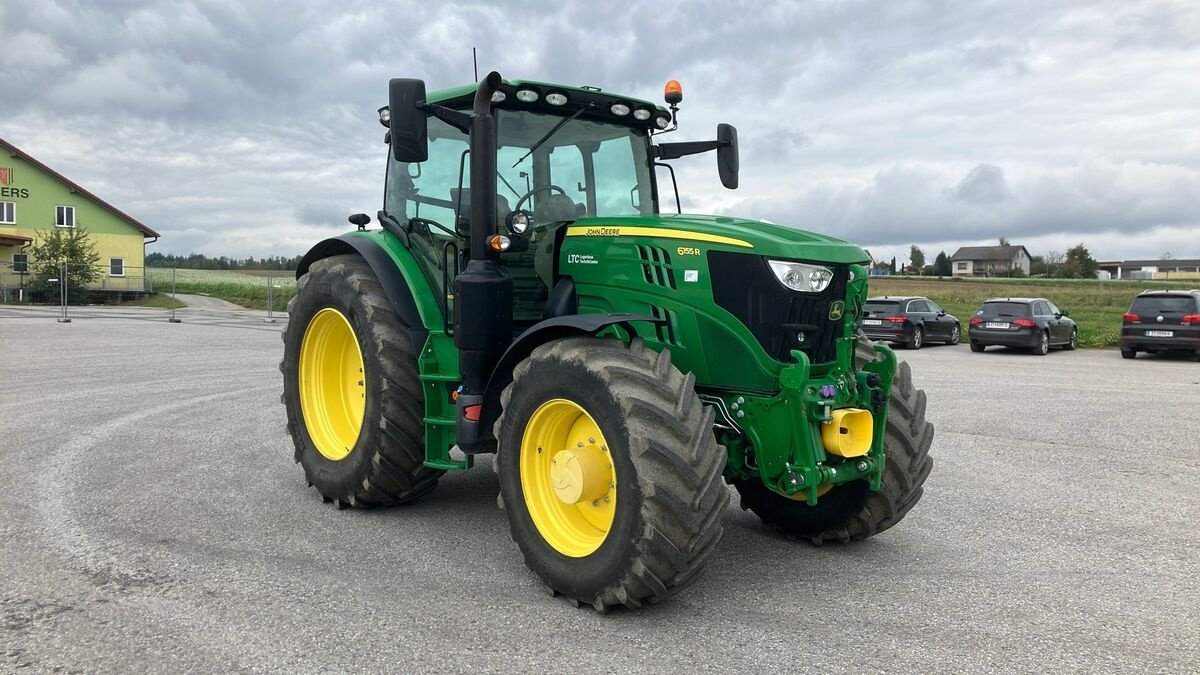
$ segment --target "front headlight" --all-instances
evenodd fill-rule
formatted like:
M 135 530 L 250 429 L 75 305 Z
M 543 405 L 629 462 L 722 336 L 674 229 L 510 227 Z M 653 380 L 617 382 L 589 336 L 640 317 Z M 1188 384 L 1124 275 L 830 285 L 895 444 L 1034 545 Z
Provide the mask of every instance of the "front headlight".
M 781 284 L 790 289 L 797 292 L 820 293 L 828 287 L 833 277 L 833 270 L 821 266 L 785 261 L 778 261 L 770 260 L 769 264 L 773 273 Z

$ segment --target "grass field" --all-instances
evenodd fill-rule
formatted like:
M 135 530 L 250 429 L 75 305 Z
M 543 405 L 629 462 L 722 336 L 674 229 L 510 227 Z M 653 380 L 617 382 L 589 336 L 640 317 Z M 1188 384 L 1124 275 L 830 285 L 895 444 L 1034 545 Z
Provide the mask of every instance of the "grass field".
M 269 276 L 267 272 L 258 270 L 242 272 L 235 271 L 174 269 L 174 288 L 179 293 L 203 294 L 228 301 L 252 309 L 268 309 L 268 278 L 272 286 L 270 309 L 277 311 L 285 311 L 289 300 L 295 293 L 296 282 L 294 272 L 284 271 L 272 271 Z M 153 283 L 155 292 L 169 294 L 172 289 L 172 268 L 147 268 L 146 275 Z
M 1109 281 L 1037 279 L 951 279 L 908 277 L 873 277 L 870 282 L 870 295 L 919 295 L 928 297 L 959 318 L 965 331 L 969 331 L 969 319 L 985 300 L 992 297 L 1046 297 L 1060 308 L 1067 310 L 1079 326 L 1080 345 L 1090 347 L 1109 347 L 1119 344 L 1121 320 L 1135 295 L 1143 290 L 1169 287 L 1190 288 L 1200 284 L 1195 282 Z M 273 311 L 285 311 L 288 301 L 295 293 L 296 281 L 292 272 L 234 271 L 180 269 L 175 271 L 175 289 L 181 293 L 204 294 L 255 309 L 267 309 L 267 278 L 273 285 L 271 302 Z M 172 269 L 147 268 L 147 276 L 153 283 L 156 294 L 170 294 L 172 280 Z
M 960 320 L 966 338 L 969 328 L 968 322 L 984 301 L 993 297 L 1044 297 L 1068 312 L 1078 325 L 1080 346 L 1097 347 L 1118 346 L 1123 315 L 1128 309 L 1133 298 L 1141 291 L 1151 289 L 1195 287 L 1198 283 L 1186 284 L 1146 281 L 1038 280 L 957 279 L 872 277 L 869 285 L 870 295 L 916 295 L 928 297 Z

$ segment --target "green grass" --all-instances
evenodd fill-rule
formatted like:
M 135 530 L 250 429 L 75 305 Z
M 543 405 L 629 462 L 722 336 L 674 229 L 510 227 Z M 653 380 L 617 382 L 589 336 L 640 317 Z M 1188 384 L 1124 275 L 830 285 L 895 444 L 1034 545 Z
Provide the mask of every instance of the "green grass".
M 1045 297 L 1069 314 L 1078 325 L 1080 346 L 1109 347 L 1119 345 L 1122 318 L 1136 295 L 1143 290 L 1170 288 L 1192 288 L 1200 283 L 1177 283 L 1154 281 L 1112 281 L 1033 279 L 959 279 L 872 277 L 869 283 L 870 295 L 918 295 L 928 297 L 959 319 L 965 334 L 969 332 L 969 320 L 985 300 L 994 297 Z
M 179 293 L 207 295 L 253 309 L 268 309 L 267 298 L 268 294 L 266 273 L 261 271 L 239 272 L 235 271 L 178 269 L 174 271 L 174 289 Z M 296 280 L 292 272 L 272 272 L 270 280 L 274 287 L 271 294 L 271 308 L 275 311 L 285 311 L 289 300 L 295 293 Z M 172 270 L 165 268 L 147 268 L 147 276 L 153 283 L 156 292 L 170 294 L 172 287 Z
M 148 294 L 138 299 L 122 302 L 120 306 L 135 306 L 170 309 L 172 306 L 172 299 L 170 295 L 159 292 Z M 180 300 L 175 300 L 174 305 L 176 309 L 186 307 L 186 304 Z

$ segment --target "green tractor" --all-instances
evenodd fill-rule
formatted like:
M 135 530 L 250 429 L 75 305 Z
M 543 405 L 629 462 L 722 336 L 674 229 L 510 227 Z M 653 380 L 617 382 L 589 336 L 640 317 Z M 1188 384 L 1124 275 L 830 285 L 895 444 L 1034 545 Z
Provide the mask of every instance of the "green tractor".
M 731 483 L 745 507 L 788 538 L 844 542 L 867 538 L 896 524 L 917 502 L 932 465 L 924 396 L 889 348 L 868 342 L 857 330 L 867 292 L 866 252 L 830 237 L 740 218 L 663 213 L 663 177 L 669 175 L 677 213 L 678 192 L 668 160 L 715 150 L 721 183 L 736 189 L 738 176 L 737 130 L 722 123 L 713 142 L 657 142 L 676 127 L 681 89 L 669 82 L 665 107 L 593 88 L 504 79 L 494 72 L 477 84 L 428 94 L 421 80 L 393 79 L 381 119 L 390 149 L 378 230 L 364 213 L 349 217 L 358 230 L 319 243 L 303 258 L 284 336 L 284 394 L 289 430 L 308 483 L 339 508 L 400 504 L 431 492 L 444 472 L 471 468 L 476 455 L 491 452 L 513 541 L 549 592 L 600 610 L 658 602 L 698 578 L 719 542 Z

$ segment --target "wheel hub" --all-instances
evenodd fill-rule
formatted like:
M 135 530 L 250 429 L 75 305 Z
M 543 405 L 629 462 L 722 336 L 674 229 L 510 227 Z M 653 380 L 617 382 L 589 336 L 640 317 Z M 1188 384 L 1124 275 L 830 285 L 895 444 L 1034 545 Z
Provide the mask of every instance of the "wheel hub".
M 609 491 L 613 476 L 609 460 L 596 445 L 586 445 L 580 448 L 562 450 L 556 453 L 552 459 L 549 474 L 551 484 L 559 500 L 566 504 L 574 504 L 599 500 Z

